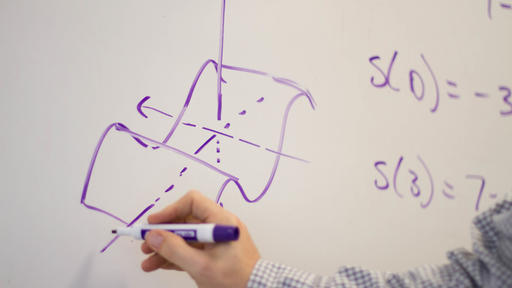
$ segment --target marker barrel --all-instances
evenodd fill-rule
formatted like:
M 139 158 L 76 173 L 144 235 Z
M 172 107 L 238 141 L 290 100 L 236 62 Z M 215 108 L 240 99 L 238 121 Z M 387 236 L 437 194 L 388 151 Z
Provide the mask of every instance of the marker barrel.
M 239 231 L 238 227 L 234 226 L 220 225 L 208 223 L 209 224 L 152 224 L 140 225 L 129 227 L 122 227 L 115 230 L 117 235 L 124 235 L 133 237 L 140 240 L 145 239 L 145 235 L 152 230 L 163 230 L 171 232 L 183 238 L 184 240 L 192 242 L 211 243 L 233 241 L 239 239 Z

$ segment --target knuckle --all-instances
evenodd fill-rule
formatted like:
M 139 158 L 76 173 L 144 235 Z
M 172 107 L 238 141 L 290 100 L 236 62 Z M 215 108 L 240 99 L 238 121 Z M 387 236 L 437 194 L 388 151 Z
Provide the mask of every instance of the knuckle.
M 229 224 L 234 225 L 240 227 L 242 227 L 244 224 L 243 223 L 237 216 L 233 215 L 232 216 L 231 218 L 230 216 L 230 221 L 231 223 Z
M 193 199 L 197 199 L 199 197 L 200 193 L 199 191 L 195 190 L 189 190 L 186 195 L 188 197 Z

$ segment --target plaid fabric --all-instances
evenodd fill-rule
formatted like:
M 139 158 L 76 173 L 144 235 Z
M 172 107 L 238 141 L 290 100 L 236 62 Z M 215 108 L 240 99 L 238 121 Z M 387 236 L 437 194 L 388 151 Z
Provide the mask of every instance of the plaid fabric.
M 443 287 L 512 287 L 512 198 L 509 197 L 475 218 L 472 229 L 473 251 L 472 253 L 464 249 L 459 249 L 446 253 L 449 263 L 437 266 L 424 266 L 400 273 L 377 272 L 355 267 L 341 267 L 335 275 L 325 277 L 302 271 L 276 263 L 261 259 L 254 268 L 248 284 L 247 288 L 294 287 L 356 287 L 360 288 L 381 287 L 422 287 L 426 288 Z

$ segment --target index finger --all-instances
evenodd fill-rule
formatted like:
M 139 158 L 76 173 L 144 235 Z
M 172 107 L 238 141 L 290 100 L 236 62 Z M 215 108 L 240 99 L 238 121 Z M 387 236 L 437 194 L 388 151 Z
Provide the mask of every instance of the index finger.
M 229 213 L 219 206 L 213 201 L 196 191 L 189 191 L 187 194 L 174 203 L 168 206 L 162 210 L 148 217 L 148 223 L 152 224 L 167 223 L 187 218 L 191 216 L 204 223 L 230 224 L 229 217 Z

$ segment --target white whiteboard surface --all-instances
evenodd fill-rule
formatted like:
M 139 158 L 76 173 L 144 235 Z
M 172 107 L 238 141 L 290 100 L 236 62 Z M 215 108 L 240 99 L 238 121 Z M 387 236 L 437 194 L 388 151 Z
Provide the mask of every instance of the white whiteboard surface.
M 273 76 L 222 69 L 223 121 L 218 121 L 218 79 L 213 65 L 206 68 L 182 121 L 195 126 L 179 123 L 168 144 L 184 152 L 145 148 L 120 130 L 110 133 L 101 147 L 84 203 L 103 209 L 127 222 L 151 204 L 154 212 L 196 188 L 215 201 L 226 178 L 216 168 L 237 177 L 251 200 L 262 194 L 261 201 L 247 203 L 232 180 L 224 190 L 220 201 L 246 223 L 263 257 L 326 276 L 342 265 L 362 266 L 383 271 L 400 271 L 421 265 L 445 263 L 445 251 L 460 247 L 470 248 L 470 219 L 512 191 L 511 158 L 512 90 L 512 2 L 506 0 L 472 1 L 276 1 L 226 1 L 222 64 L 267 72 Z M 143 136 L 162 142 L 180 113 L 197 71 L 209 58 L 219 62 L 221 1 L 0 1 L 0 61 L 1 129 L 2 237 L 0 271 L 0 287 L 195 287 L 184 273 L 168 272 L 145 273 L 139 268 L 143 257 L 137 241 L 121 238 L 101 254 L 119 220 L 82 206 L 84 182 L 97 141 L 108 125 L 120 122 Z M 286 107 L 298 92 L 294 85 L 312 94 L 311 102 L 304 95 L 294 102 L 285 118 Z M 137 104 L 148 95 L 142 109 L 147 119 L 137 111 Z M 279 154 L 279 134 L 287 127 Z M 279 155 L 274 179 L 268 179 Z M 217 135 L 195 155 L 200 146 L 213 135 Z

